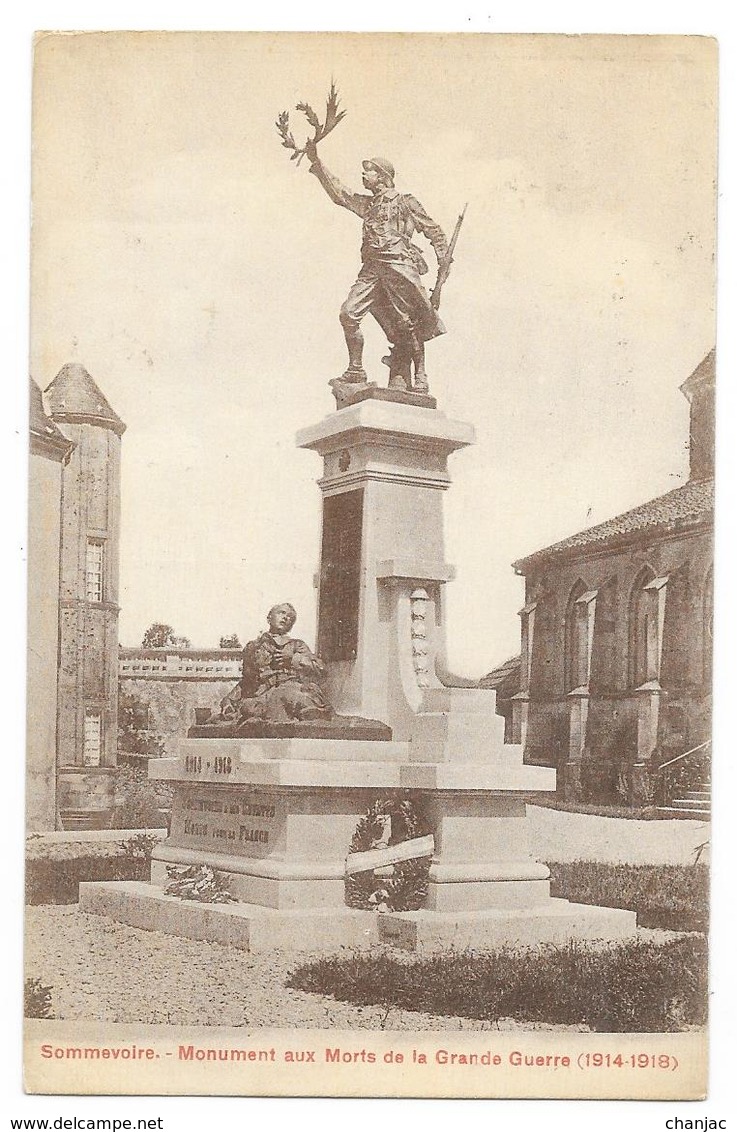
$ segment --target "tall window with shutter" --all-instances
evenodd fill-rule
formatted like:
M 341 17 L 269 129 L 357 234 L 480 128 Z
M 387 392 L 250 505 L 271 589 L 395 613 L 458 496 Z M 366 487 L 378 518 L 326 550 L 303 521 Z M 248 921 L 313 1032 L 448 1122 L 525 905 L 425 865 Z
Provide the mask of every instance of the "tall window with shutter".
M 98 539 L 88 539 L 86 553 L 86 599 L 90 602 L 102 602 L 104 598 L 104 543 Z
M 101 761 L 102 739 L 102 718 L 99 708 L 86 709 L 84 724 L 84 766 L 99 766 Z

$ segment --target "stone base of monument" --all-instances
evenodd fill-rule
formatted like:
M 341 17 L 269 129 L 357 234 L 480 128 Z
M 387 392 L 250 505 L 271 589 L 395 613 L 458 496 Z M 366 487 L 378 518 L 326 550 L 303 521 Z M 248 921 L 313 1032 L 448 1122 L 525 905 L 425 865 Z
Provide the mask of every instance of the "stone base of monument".
M 415 389 L 384 388 L 379 386 L 374 382 L 348 382 L 338 378 L 329 382 L 336 400 L 336 408 L 340 410 L 366 400 L 378 400 L 419 407 L 437 409 L 437 400 L 425 392 L 421 392 Z
M 248 903 L 209 904 L 183 900 L 166 894 L 160 886 L 143 882 L 84 882 L 80 884 L 80 910 L 104 916 L 133 927 L 191 939 L 218 943 L 248 951 L 261 951 L 275 949 L 312 951 L 374 945 L 380 939 L 377 913 L 346 908 L 304 909 L 272 909 Z
M 309 951 L 365 947 L 381 943 L 410 951 L 429 951 L 441 949 L 491 949 L 501 947 L 530 947 L 545 943 L 561 945 L 569 941 L 614 941 L 628 939 L 635 933 L 635 912 L 600 908 L 552 899 L 523 908 L 498 908 L 464 912 L 440 913 L 425 909 L 417 912 L 377 913 L 339 906 L 320 909 L 272 909 L 248 903 L 224 904 L 203 904 L 166 895 L 159 885 L 131 882 L 84 882 L 80 884 L 80 909 L 139 928 L 191 939 L 212 942 L 253 952 L 274 949 Z
M 272 947 L 310 950 L 384 942 L 405 948 L 518 945 L 579 939 L 618 939 L 635 933 L 635 913 L 570 904 L 550 897 L 548 868 L 535 860 L 528 842 L 524 791 L 551 789 L 555 771 L 491 757 L 486 764 L 454 763 L 424 764 L 410 759 L 410 743 L 386 741 L 330 741 L 309 738 L 215 739 L 184 739 L 179 756 L 151 763 L 150 772 L 174 785 L 171 836 L 153 851 L 152 884 L 99 882 L 80 885 L 80 908 L 138 926 L 255 950 Z M 345 906 L 345 862 L 356 825 L 375 798 L 401 795 L 410 790 L 432 829 L 434 846 L 425 910 L 415 913 L 378 913 L 355 911 Z M 200 904 L 165 894 L 170 866 L 205 865 L 224 875 L 227 890 L 239 900 L 238 904 Z
M 617 941 L 632 938 L 636 928 L 636 913 L 628 910 L 594 907 L 552 898 L 542 903 L 520 908 L 495 908 L 464 912 L 440 913 L 425 909 L 416 912 L 388 913 L 378 916 L 378 935 L 380 942 L 411 951 L 443 949 L 492 949 L 502 947 L 528 947 L 544 944 L 562 945 L 570 941 Z

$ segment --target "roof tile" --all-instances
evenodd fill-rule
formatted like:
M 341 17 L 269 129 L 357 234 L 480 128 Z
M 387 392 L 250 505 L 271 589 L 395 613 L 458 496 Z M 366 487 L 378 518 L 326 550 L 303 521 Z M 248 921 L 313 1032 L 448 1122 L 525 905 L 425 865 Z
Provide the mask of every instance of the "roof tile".
M 535 552 L 513 563 L 514 568 L 524 573 L 532 566 L 545 559 L 569 555 L 576 550 L 594 546 L 603 546 L 639 532 L 672 528 L 685 523 L 709 520 L 713 511 L 714 501 L 714 479 L 691 481 L 667 493 L 606 521 Z

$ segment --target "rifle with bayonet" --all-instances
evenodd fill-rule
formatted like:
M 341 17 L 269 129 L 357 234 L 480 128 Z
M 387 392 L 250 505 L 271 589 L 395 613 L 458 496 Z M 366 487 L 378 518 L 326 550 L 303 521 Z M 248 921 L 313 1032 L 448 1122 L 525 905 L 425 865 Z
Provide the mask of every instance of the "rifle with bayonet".
M 465 215 L 467 207 L 467 202 L 457 220 L 452 237 L 450 241 L 446 255 L 439 261 L 437 281 L 431 295 L 431 306 L 437 311 L 439 306 L 442 289 L 449 275 L 459 234 Z

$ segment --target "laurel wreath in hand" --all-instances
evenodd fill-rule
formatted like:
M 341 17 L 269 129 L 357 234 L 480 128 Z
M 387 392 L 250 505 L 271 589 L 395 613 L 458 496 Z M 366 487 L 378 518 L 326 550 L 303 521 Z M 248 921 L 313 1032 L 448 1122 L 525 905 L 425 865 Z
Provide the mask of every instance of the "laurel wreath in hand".
M 314 131 L 313 136 L 307 140 L 314 145 L 327 136 L 339 123 L 347 112 L 339 109 L 339 95 L 333 79 L 327 99 L 325 122 L 321 122 L 315 110 L 306 102 L 301 102 L 296 105 L 296 110 L 301 111 Z M 296 161 L 298 165 L 307 152 L 307 143 L 302 147 L 298 146 L 290 128 L 289 111 L 283 110 L 277 117 L 275 124 L 278 133 L 282 140 L 282 146 L 292 151 L 290 160 Z

